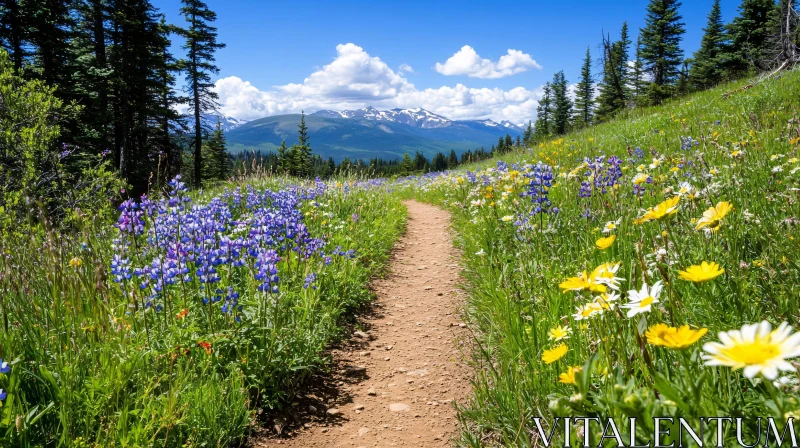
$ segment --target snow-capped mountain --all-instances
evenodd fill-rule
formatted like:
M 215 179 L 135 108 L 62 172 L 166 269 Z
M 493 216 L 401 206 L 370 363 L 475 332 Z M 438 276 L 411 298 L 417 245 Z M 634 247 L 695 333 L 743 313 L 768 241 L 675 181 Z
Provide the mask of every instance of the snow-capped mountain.
M 361 109 L 337 111 L 323 110 L 307 115 L 305 121 L 313 150 L 324 158 L 332 157 L 339 162 L 348 157 L 352 159 L 381 158 L 388 160 L 402 158 L 404 154 L 419 151 L 431 158 L 439 151 L 448 154 L 453 149 L 458 154 L 483 147 L 487 151 L 507 136 L 515 138 L 523 133 L 506 123 L 502 124 L 489 120 L 453 120 L 420 108 L 408 109 L 395 109 L 380 111 L 373 107 Z M 301 114 L 289 114 L 272 116 L 254 120 L 236 128 L 226 135 L 229 148 L 232 152 L 248 150 L 273 151 L 284 141 L 290 144 L 297 139 L 297 127 L 301 119 Z
M 512 130 L 516 132 L 524 132 L 524 128 L 513 123 L 507 120 L 503 120 L 498 124 L 508 129 Z
M 201 120 L 204 125 L 202 126 L 211 130 L 215 129 L 218 121 L 219 121 L 222 131 L 226 133 L 246 123 L 246 120 L 240 120 L 218 111 L 215 112 L 201 115 Z
M 370 106 L 362 109 L 337 111 L 329 110 L 321 110 L 310 115 L 319 116 L 325 118 L 346 118 L 364 120 L 370 120 L 405 124 L 413 127 L 427 129 L 433 129 L 450 127 L 457 123 L 464 123 L 468 124 L 473 123 L 481 124 L 490 127 L 505 127 L 516 132 L 522 132 L 519 128 L 507 121 L 497 123 L 491 120 L 452 120 L 421 108 L 403 109 L 398 108 L 382 111 L 376 109 Z

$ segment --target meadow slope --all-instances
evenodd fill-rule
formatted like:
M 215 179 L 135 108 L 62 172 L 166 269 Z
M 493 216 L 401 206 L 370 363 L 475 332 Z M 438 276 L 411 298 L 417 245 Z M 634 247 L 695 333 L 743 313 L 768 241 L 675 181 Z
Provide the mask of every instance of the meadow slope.
M 774 417 L 780 426 L 800 415 L 796 358 L 800 353 L 800 334 L 788 327 L 798 322 L 800 215 L 800 121 L 800 72 L 794 71 L 754 84 L 742 81 L 669 102 L 663 106 L 634 110 L 608 123 L 578 131 L 518 153 L 505 155 L 464 170 L 402 179 L 404 194 L 444 206 L 453 213 L 458 245 L 463 249 L 469 296 L 466 317 L 481 348 L 473 355 L 479 370 L 472 402 L 461 409 L 464 446 L 533 446 L 542 441 L 533 418 L 593 416 L 625 422 L 635 416 L 640 422 L 632 437 L 622 425 L 622 439 L 645 443 L 653 437 L 653 417 L 683 417 L 697 428 L 702 416 L 741 416 L 744 441 L 753 442 L 760 435 L 755 417 Z M 586 430 L 580 424 L 572 428 L 572 441 L 587 436 L 596 446 L 604 430 L 596 422 Z M 735 443 L 736 429 L 726 425 L 724 444 Z M 705 431 L 706 442 L 716 442 L 714 431 Z M 564 440 L 563 429 L 556 430 L 556 440 Z

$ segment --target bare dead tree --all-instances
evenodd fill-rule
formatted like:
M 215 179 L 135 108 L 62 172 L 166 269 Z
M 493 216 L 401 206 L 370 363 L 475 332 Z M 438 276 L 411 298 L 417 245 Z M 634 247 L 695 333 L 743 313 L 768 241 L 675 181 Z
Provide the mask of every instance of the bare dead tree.
M 796 0 L 781 0 L 778 7 L 779 21 L 779 26 L 773 38 L 774 43 L 771 65 L 774 67 L 784 68 L 800 62 L 800 48 L 797 41 L 799 35 L 800 17 L 798 10 L 794 4 Z

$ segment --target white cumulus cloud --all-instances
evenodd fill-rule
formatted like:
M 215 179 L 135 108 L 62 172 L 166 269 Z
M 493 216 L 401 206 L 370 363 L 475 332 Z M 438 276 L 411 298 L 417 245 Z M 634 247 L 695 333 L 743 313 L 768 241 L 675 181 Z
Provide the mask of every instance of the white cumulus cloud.
M 521 87 L 505 90 L 498 88 L 470 88 L 460 83 L 453 86 L 419 89 L 402 76 L 412 68 L 401 65 L 397 73 L 378 57 L 371 56 L 359 46 L 349 43 L 336 46 L 337 56 L 332 62 L 313 72 L 300 83 L 291 83 L 264 91 L 236 76 L 222 78 L 215 82 L 215 91 L 219 94 L 220 111 L 237 119 L 250 120 L 272 115 L 298 113 L 302 110 L 308 113 L 323 109 L 343 110 L 372 106 L 380 109 L 420 107 L 452 119 L 491 119 L 496 121 L 507 120 L 520 124 L 533 119 L 538 100 L 541 96 L 541 88 L 532 90 Z
M 434 67 L 436 71 L 444 75 L 464 75 L 476 78 L 500 78 L 524 72 L 530 69 L 539 69 L 543 68 L 529 55 L 518 50 L 508 49 L 507 54 L 500 57 L 496 63 L 488 59 L 481 58 L 471 46 L 465 45 L 443 63 L 436 63 Z
M 414 73 L 414 69 L 408 64 L 404 63 L 399 66 L 399 69 L 401 72 Z

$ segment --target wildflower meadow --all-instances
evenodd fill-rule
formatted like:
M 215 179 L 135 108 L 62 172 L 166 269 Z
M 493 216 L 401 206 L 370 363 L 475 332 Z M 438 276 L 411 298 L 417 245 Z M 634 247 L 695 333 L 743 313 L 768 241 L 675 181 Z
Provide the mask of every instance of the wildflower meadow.
M 369 280 L 385 271 L 391 248 L 406 226 L 403 199 L 423 200 L 451 212 L 455 237 L 462 254 L 462 285 L 468 294 L 462 315 L 473 336 L 473 398 L 458 405 L 462 446 L 536 446 L 542 443 L 538 419 L 577 417 L 640 421 L 626 440 L 648 443 L 655 417 L 680 417 L 695 425 L 708 416 L 742 417 L 741 431 L 723 430 L 724 441 L 756 440 L 766 432 L 756 418 L 766 416 L 785 426 L 800 417 L 798 394 L 800 243 L 800 73 L 793 71 L 749 85 L 744 81 L 679 99 L 658 107 L 634 109 L 611 121 L 462 169 L 394 179 L 306 181 L 257 173 L 200 190 L 188 191 L 180 176 L 147 195 L 120 201 L 113 218 L 72 210 L 68 229 L 56 228 L 45 219 L 29 229 L 3 228 L 0 250 L 0 445 L 27 447 L 235 446 L 244 444 L 262 417 L 291 404 L 312 374 L 328 364 L 327 348 L 343 336 L 345 325 L 370 297 Z M 613 444 L 599 426 L 571 429 L 573 439 Z M 702 436 L 707 443 L 717 434 L 711 430 Z M 678 432 L 677 420 L 662 426 Z
M 341 335 L 341 323 L 372 295 L 366 287 L 369 278 L 382 272 L 393 242 L 403 230 L 405 212 L 396 197 L 388 194 L 382 181 L 292 184 L 289 180 L 252 180 L 248 183 L 230 183 L 201 195 L 191 194 L 177 177 L 162 196 L 127 200 L 120 205 L 116 224 L 84 215 L 81 228 L 73 234 L 48 230 L 22 235 L 7 233 L 0 246 L 2 334 L 0 338 L 0 446 L 125 446 L 225 446 L 242 443 L 262 412 L 268 412 L 291 399 L 311 373 L 326 362 L 325 348 Z
M 638 420 L 637 433 L 622 438 L 642 444 L 652 439 L 654 417 L 681 417 L 696 425 L 703 416 L 743 417 L 741 435 L 731 426 L 723 428 L 726 446 L 741 437 L 748 444 L 766 441 L 757 416 L 795 425 L 799 416 L 797 358 L 800 354 L 798 244 L 800 240 L 800 124 L 796 100 L 800 97 L 800 75 L 796 71 L 742 89 L 736 84 L 700 93 L 658 108 L 635 109 L 620 118 L 463 171 L 432 174 L 400 180 L 404 193 L 446 207 L 455 216 L 458 242 L 464 254 L 467 301 L 465 315 L 476 334 L 474 399 L 460 409 L 463 426 L 461 443 L 466 446 L 535 446 L 543 442 L 534 418 L 591 417 Z M 592 444 L 615 443 L 600 424 L 587 429 L 573 428 L 573 442 L 588 437 Z M 661 440 L 677 441 L 678 421 L 661 424 L 674 435 Z M 712 444 L 717 432 L 708 430 L 704 441 Z

